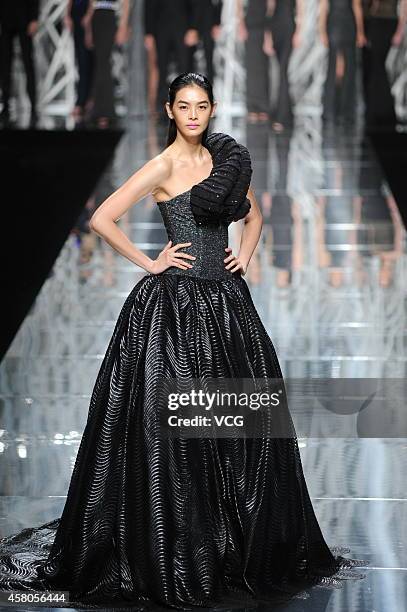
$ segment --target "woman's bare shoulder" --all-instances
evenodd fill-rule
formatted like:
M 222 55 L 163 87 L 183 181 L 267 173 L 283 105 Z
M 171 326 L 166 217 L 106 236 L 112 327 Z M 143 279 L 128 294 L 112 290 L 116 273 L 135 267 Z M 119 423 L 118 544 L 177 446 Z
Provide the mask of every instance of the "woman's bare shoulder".
M 145 163 L 143 167 L 143 170 L 155 179 L 154 183 L 158 186 L 164 181 L 168 179 L 171 175 L 173 166 L 171 158 L 167 154 L 166 156 L 165 151 L 158 154 Z
M 167 180 L 171 177 L 173 170 L 173 161 L 169 155 L 167 155 L 165 151 L 163 151 L 154 157 L 149 160 L 143 167 L 147 173 L 154 177 L 154 187 L 150 193 L 154 196 L 156 191 L 159 190 L 161 185 Z
M 164 174 L 164 179 L 166 174 L 170 175 L 172 168 L 172 161 L 170 157 L 163 152 L 161 152 L 154 157 L 149 160 L 144 164 L 143 168 L 160 176 Z
M 148 193 L 154 194 L 157 189 L 159 189 L 160 185 L 170 177 L 172 172 L 172 162 L 170 158 L 162 153 L 160 153 L 149 160 L 138 169 L 133 178 L 135 183 L 137 184 L 145 196 Z

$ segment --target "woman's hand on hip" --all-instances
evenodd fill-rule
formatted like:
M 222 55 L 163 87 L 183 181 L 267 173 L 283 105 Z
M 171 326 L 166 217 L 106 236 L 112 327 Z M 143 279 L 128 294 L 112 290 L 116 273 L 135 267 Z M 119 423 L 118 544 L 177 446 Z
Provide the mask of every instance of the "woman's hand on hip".
M 190 246 L 192 242 L 183 243 L 179 243 L 173 246 L 172 246 L 172 241 L 170 240 L 161 252 L 156 260 L 154 260 L 148 271 L 153 274 L 158 274 L 173 266 L 183 269 L 189 269 L 193 267 L 192 265 L 182 259 L 189 259 L 196 260 L 195 256 L 179 251 L 180 248 Z
M 246 273 L 248 264 L 237 257 L 231 253 L 224 259 L 226 269 L 230 269 L 232 273 L 236 271 L 240 270 L 243 276 Z M 226 247 L 225 250 L 230 252 L 232 251 L 231 247 Z

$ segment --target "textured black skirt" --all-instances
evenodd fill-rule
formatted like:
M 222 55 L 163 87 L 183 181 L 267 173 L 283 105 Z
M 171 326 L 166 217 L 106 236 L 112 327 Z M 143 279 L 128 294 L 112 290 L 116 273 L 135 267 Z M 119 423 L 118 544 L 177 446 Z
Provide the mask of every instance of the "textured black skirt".
M 305 483 L 297 440 L 293 437 L 173 438 L 155 436 L 151 424 L 156 422 L 157 398 L 165 378 L 282 378 L 276 352 L 254 306 L 246 281 L 238 274 L 224 281 L 174 274 L 145 275 L 132 290 L 122 308 L 95 383 L 86 424 L 61 517 L 37 527 L 31 527 L 0 540 L 0 590 L 44 591 L 57 590 L 69 591 L 71 600 L 60 607 L 133 607 L 137 610 L 160 606 L 181 609 L 248 604 L 258 601 L 282 602 L 293 597 L 306 598 L 308 586 L 339 587 L 345 579 L 364 577 L 350 568 L 365 562 L 338 555 L 349 550 L 328 547 L 320 530 Z

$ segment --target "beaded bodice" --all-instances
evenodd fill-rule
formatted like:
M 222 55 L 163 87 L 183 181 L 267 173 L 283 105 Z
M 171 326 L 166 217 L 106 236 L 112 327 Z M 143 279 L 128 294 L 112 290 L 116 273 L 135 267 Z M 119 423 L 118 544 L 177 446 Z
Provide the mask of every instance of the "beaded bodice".
M 224 250 L 228 245 L 228 227 L 222 223 L 218 226 L 202 225 L 197 224 L 190 207 L 190 189 L 169 200 L 157 202 L 168 236 L 168 240 L 172 240 L 172 246 L 180 243 L 191 242 L 191 245 L 180 250 L 195 256 L 195 260 L 184 259 L 187 263 L 192 263 L 193 268 L 183 269 L 173 266 L 166 269 L 162 274 L 179 274 L 199 277 L 207 279 L 229 279 L 240 275 L 240 271 L 233 273 L 225 268 L 224 259 L 230 254 Z

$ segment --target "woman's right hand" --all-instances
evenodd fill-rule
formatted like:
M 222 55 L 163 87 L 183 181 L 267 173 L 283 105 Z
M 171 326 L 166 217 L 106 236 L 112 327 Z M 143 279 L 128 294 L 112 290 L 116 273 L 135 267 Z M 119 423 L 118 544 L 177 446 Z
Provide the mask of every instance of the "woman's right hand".
M 63 21 L 66 28 L 70 31 L 74 30 L 73 29 L 73 22 L 72 17 L 68 14 L 66 14 Z
M 329 46 L 329 39 L 328 35 L 326 31 L 321 31 L 320 34 L 320 40 L 324 47 L 328 48 Z
M 82 28 L 87 28 L 90 24 L 92 20 L 92 14 L 91 14 L 87 12 L 87 13 L 84 14 L 81 20 L 81 25 L 84 27 Z
M 265 30 L 264 32 L 262 49 L 265 54 L 270 57 L 275 54 L 272 35 L 271 31 Z
M 154 50 L 155 46 L 155 39 L 153 35 L 151 34 L 146 34 L 144 37 L 144 46 L 147 51 L 151 51 Z
M 122 24 L 117 28 L 115 36 L 115 42 L 118 46 L 122 46 L 129 40 L 131 33 L 131 28 L 126 24 Z
M 90 50 L 94 49 L 93 34 L 91 27 L 87 27 L 86 29 L 85 27 L 84 41 L 85 47 Z
M 173 266 L 183 269 L 188 269 L 194 267 L 187 262 L 181 260 L 181 258 L 190 259 L 196 259 L 196 257 L 187 253 L 178 252 L 178 249 L 191 245 L 191 242 L 176 244 L 178 245 L 171 246 L 172 242 L 171 239 L 160 253 L 156 260 L 153 261 L 149 271 L 152 274 L 158 274 L 170 267 Z
M 365 46 L 366 46 L 367 42 L 366 36 L 365 36 L 364 32 L 359 32 L 358 34 L 357 32 L 356 45 L 357 47 L 361 48 Z
M 240 19 L 238 25 L 238 30 L 237 34 L 238 36 L 238 40 L 241 42 L 245 42 L 248 38 L 248 30 L 244 19 Z

